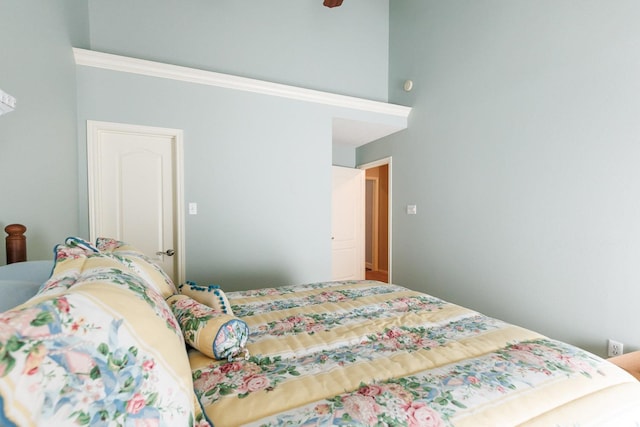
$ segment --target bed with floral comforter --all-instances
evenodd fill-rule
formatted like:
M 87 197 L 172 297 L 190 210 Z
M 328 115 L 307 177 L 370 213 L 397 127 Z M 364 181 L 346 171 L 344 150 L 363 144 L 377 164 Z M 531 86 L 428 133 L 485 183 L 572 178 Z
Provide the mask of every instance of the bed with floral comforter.
M 433 297 L 398 286 L 369 281 L 323 283 L 227 293 L 234 314 L 248 323 L 250 330 L 248 349 L 251 355 L 247 360 L 213 361 L 196 351 L 189 352 L 195 390 L 207 416 L 215 427 L 243 425 L 258 426 L 362 426 L 366 425 L 417 426 L 609 425 L 613 426 L 640 425 L 640 384 L 626 372 L 608 362 L 582 350 Z

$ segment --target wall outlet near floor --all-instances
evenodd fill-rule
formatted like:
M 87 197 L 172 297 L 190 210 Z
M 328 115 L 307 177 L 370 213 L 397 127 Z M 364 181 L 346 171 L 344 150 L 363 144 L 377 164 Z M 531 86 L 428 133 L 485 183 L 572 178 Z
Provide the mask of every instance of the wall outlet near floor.
M 607 354 L 609 357 L 618 356 L 623 354 L 623 343 L 610 339 L 608 341 L 608 349 Z

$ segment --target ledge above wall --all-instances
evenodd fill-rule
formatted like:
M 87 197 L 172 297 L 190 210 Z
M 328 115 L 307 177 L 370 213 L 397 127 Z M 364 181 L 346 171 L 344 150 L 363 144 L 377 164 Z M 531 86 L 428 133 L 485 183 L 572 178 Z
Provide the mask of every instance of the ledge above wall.
M 203 70 L 117 55 L 77 48 L 73 48 L 76 65 L 86 66 L 200 84 L 275 96 L 330 106 L 337 107 L 333 119 L 333 143 L 357 147 L 376 140 L 401 130 L 406 129 L 411 108 L 404 106 L 286 85 Z

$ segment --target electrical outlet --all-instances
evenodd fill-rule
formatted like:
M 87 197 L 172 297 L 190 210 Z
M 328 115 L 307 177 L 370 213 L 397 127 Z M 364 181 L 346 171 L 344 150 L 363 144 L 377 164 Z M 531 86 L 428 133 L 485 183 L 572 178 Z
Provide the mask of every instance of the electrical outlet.
M 623 353 L 623 343 L 610 339 L 608 341 L 608 351 L 607 353 L 609 357 L 618 356 L 622 355 Z

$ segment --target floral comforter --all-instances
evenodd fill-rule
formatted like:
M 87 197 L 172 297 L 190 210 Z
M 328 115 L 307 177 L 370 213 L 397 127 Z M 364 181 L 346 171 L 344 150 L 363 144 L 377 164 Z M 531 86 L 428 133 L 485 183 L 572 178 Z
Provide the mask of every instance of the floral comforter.
M 50 279 L 42 285 L 37 295 L 22 305 L 0 314 L 0 426 L 122 426 L 193 427 L 200 424 L 183 337 L 176 320 L 164 299 L 175 291 L 170 280 L 143 255 L 114 240 L 104 240 L 97 248 L 71 237 L 66 245 L 56 246 L 55 268 Z
M 371 426 L 414 426 L 611 425 L 640 425 L 640 384 L 619 368 L 582 350 L 433 297 L 398 286 L 369 281 L 323 283 L 227 293 L 234 313 L 249 324 L 251 332 L 249 343 L 250 359 L 230 362 L 214 362 L 196 351 L 190 353 L 195 390 L 207 416 L 216 427 L 243 425 L 256 426 Z

